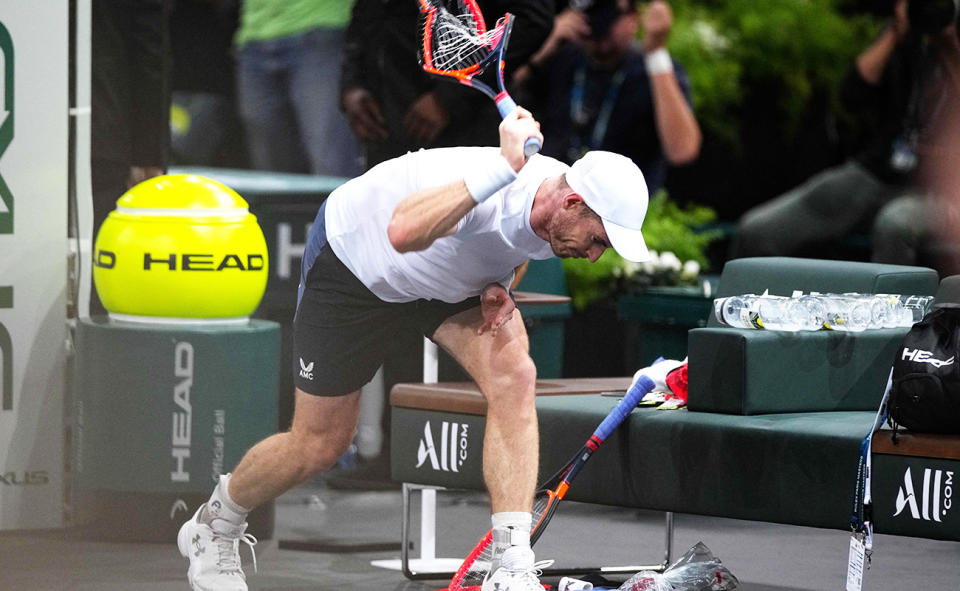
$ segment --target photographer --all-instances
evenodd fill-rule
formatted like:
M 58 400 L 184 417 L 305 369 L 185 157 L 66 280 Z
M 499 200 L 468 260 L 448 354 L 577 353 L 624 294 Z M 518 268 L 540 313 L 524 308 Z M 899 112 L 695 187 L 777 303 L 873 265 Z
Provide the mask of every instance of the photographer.
M 543 154 L 571 163 L 588 150 L 599 149 L 615 152 L 631 158 L 642 170 L 651 195 L 664 185 L 669 165 L 686 165 L 698 157 L 702 140 L 701 130 L 693 112 L 690 81 L 682 65 L 669 55 L 666 45 L 673 22 L 672 10 L 665 0 L 654 0 L 639 6 L 637 0 L 574 0 L 556 17 L 551 35 L 514 78 L 520 99 L 539 115 L 545 139 Z M 640 27 L 643 31 L 642 42 L 636 39 Z
M 860 150 L 844 163 L 817 174 L 803 184 L 751 210 L 742 216 L 729 258 L 804 254 L 811 246 L 823 246 L 859 228 L 872 224 L 872 261 L 885 263 L 916 264 L 919 250 L 929 237 L 942 202 L 927 199 L 920 173 L 937 155 L 934 131 L 957 106 L 960 95 L 960 55 L 956 24 L 959 0 L 896 0 L 890 21 L 870 46 L 858 55 L 841 84 L 841 99 L 846 110 L 855 116 L 863 133 Z

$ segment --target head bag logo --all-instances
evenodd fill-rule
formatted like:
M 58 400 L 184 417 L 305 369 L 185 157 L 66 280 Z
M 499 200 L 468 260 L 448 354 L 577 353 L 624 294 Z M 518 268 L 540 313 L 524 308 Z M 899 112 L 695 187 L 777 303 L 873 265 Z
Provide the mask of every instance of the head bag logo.
M 904 481 L 898 492 L 896 502 L 896 510 L 894 517 L 899 516 L 908 506 L 912 519 L 919 520 L 941 522 L 952 507 L 952 499 L 953 471 L 924 469 L 922 481 L 921 496 L 918 502 L 910 467 L 907 467 L 904 474 Z
M 429 457 L 432 469 L 437 471 L 452 472 L 459 472 L 459 468 L 467 460 L 468 434 L 468 425 L 454 422 L 442 421 L 439 436 L 439 452 L 435 441 L 430 421 L 424 424 L 423 436 L 419 443 L 416 468 L 421 468 Z

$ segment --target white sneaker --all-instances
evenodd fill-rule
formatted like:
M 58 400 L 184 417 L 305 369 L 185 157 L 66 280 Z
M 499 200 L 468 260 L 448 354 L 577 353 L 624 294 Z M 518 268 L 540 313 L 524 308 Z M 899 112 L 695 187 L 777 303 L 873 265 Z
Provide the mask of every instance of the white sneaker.
M 521 546 L 511 546 L 504 551 L 499 560 L 499 565 L 485 579 L 481 587 L 482 591 L 544 591 L 539 579 L 540 571 L 538 570 L 544 563 L 534 563 L 534 553 L 529 547 Z
M 187 523 L 181 527 L 178 534 L 178 547 L 181 554 L 189 559 L 188 580 L 193 591 L 244 591 L 248 589 L 242 569 L 239 551 L 240 542 L 250 545 L 256 571 L 256 557 L 252 547 L 258 542 L 252 534 L 245 534 L 246 523 L 225 534 L 214 531 L 209 525 L 199 518 L 205 506 L 204 504 Z

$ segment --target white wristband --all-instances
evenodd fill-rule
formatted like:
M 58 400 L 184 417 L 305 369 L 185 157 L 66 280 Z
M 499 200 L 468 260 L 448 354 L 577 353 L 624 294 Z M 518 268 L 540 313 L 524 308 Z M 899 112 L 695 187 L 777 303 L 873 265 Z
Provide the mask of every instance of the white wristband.
M 481 203 L 517 178 L 517 173 L 502 155 L 497 157 L 495 162 L 486 167 L 480 167 L 471 171 L 464 177 L 464 181 L 471 196 L 477 203 Z
M 670 73 L 674 71 L 673 63 L 669 53 L 665 48 L 660 48 L 645 55 L 645 64 L 648 75 L 652 77 L 659 74 Z

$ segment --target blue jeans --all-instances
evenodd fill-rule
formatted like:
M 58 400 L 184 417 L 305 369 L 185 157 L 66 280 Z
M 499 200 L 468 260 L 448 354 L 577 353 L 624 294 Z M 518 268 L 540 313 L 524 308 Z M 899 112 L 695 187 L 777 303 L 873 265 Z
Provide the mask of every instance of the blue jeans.
M 361 151 L 339 106 L 339 84 L 345 32 L 339 29 L 317 28 L 302 34 L 263 41 L 249 42 L 239 49 L 237 60 L 237 90 L 240 116 L 243 122 L 252 166 L 258 169 L 289 172 L 300 172 L 307 169 L 314 174 L 348 177 L 356 176 L 362 172 Z

